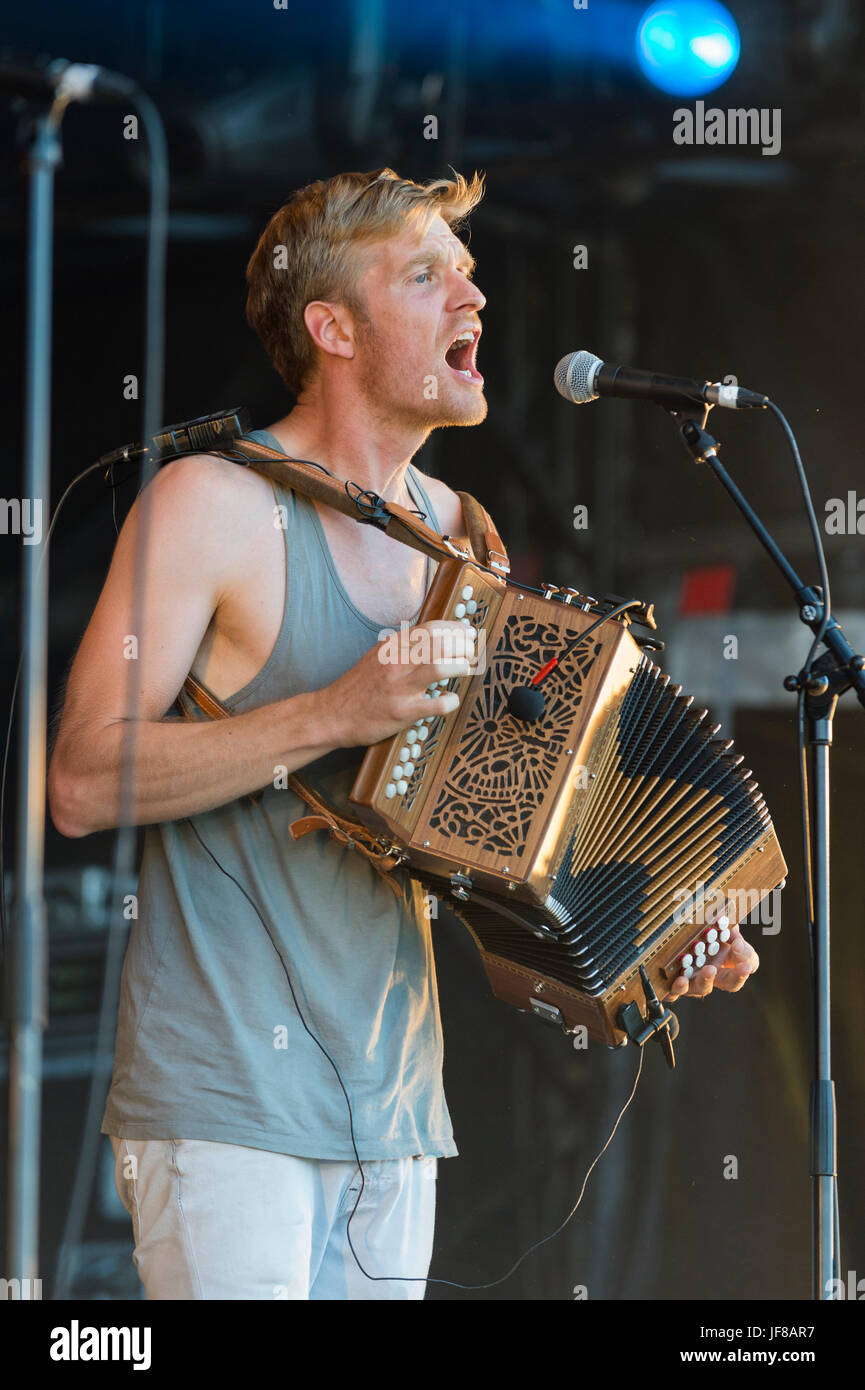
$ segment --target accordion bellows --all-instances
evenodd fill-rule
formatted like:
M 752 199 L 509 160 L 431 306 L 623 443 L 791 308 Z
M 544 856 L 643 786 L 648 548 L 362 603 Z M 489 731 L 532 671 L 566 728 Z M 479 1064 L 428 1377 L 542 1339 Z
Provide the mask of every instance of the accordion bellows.
M 627 622 L 609 618 L 583 641 L 579 638 L 598 617 L 575 604 L 522 589 L 466 561 L 442 562 L 418 621 L 459 617 L 477 627 L 483 658 L 478 673 L 447 682 L 461 697 L 455 714 L 420 722 L 368 750 L 350 798 L 362 820 L 404 849 L 411 873 L 448 903 L 472 933 L 496 995 L 572 1030 L 582 1023 L 590 1035 L 614 1046 L 627 1041 L 619 1011 L 632 1001 L 645 1002 L 640 966 L 661 998 L 690 956 L 706 949 L 783 881 L 786 869 L 765 801 L 732 741 L 718 737 L 720 727 L 642 651 Z M 508 695 L 574 642 L 572 650 L 543 682 L 544 711 L 533 723 L 518 719 L 508 711 Z

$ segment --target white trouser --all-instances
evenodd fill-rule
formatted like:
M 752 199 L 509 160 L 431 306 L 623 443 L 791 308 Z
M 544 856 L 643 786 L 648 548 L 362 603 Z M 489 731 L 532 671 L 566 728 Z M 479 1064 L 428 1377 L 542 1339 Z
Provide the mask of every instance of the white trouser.
M 314 1160 L 224 1143 L 182 1139 L 146 1140 L 113 1138 L 116 1189 L 132 1219 L 135 1243 L 133 1259 L 149 1300 L 352 1300 L 422 1299 L 432 1251 L 438 1159 L 427 1157 L 363 1162 L 364 1191 L 352 1217 L 362 1182 L 355 1161 Z M 349 1245 L 349 1240 L 368 1275 L 392 1277 L 379 1282 L 364 1275 Z

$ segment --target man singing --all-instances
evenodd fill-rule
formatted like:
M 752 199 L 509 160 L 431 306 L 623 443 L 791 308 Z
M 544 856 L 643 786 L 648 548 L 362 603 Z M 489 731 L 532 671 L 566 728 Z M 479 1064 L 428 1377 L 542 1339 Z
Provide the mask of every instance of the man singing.
M 117 1187 L 133 1220 L 136 1264 L 149 1299 L 422 1299 L 432 1250 L 437 1159 L 457 1154 L 442 1085 L 442 1040 L 430 927 L 420 886 L 396 869 L 397 895 L 368 860 L 321 833 L 291 841 L 288 826 L 308 811 L 283 778 L 298 769 L 337 807 L 344 807 L 364 750 L 422 717 L 454 710 L 456 694 L 428 695 L 431 682 L 470 670 L 465 647 L 445 661 L 417 664 L 380 662 L 380 630 L 416 620 L 436 566 L 417 552 L 246 468 L 203 454 L 167 464 L 133 506 L 119 537 L 107 580 L 72 667 L 49 777 L 50 808 L 57 830 L 74 838 L 118 824 L 130 633 L 137 636 L 136 760 L 131 820 L 148 827 L 121 993 L 114 1071 L 102 1128 L 115 1147 Z M 456 492 L 410 463 L 434 427 L 480 424 L 488 410 L 475 360 L 485 298 L 472 280 L 474 261 L 456 232 L 483 195 L 479 176 L 418 184 L 386 170 L 337 176 L 299 190 L 270 220 L 249 263 L 247 316 L 297 403 L 287 416 L 251 437 L 423 514 L 434 531 L 460 537 L 466 530 Z M 758 960 L 735 930 L 730 944 L 672 995 L 740 988 Z M 183 721 L 172 708 L 189 672 L 231 711 L 231 719 Z M 147 505 L 146 543 L 136 569 L 136 543 Z

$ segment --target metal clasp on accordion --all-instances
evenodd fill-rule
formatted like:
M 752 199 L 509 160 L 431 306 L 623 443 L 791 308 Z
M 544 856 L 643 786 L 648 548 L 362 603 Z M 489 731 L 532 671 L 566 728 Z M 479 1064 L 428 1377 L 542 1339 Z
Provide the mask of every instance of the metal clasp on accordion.
M 456 545 L 449 536 L 442 536 L 441 538 L 445 547 L 454 558 L 466 561 L 471 562 L 474 558 L 468 551 Z

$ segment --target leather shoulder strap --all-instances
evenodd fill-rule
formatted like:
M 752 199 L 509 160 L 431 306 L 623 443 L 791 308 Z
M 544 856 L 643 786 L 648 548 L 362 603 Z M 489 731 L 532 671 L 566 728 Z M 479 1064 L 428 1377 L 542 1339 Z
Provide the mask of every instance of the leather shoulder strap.
M 290 458 L 256 441 L 240 438 L 224 451 L 213 451 L 218 456 L 249 467 L 306 496 L 331 506 L 360 523 L 375 525 L 393 538 L 436 559 L 452 557 L 475 560 L 501 578 L 508 576 L 510 565 L 505 547 L 489 515 L 483 507 L 467 493 L 459 492 L 466 529 L 466 537 L 441 536 L 407 508 L 387 501 L 351 482 L 343 483 L 314 463 Z M 471 553 L 465 548 L 464 539 L 469 541 Z
M 503 543 L 489 514 L 476 499 L 466 492 L 458 491 L 457 495 L 461 500 L 467 535 L 474 555 L 483 565 L 505 576 L 509 573 L 510 565 L 509 559 Z
M 316 464 L 291 458 L 258 442 L 243 438 L 234 441 L 226 451 L 212 451 L 219 457 L 252 468 L 283 485 L 334 508 L 361 523 L 374 524 L 394 539 L 436 559 L 452 557 L 476 561 L 502 580 L 508 576 L 510 566 L 506 549 L 488 512 L 469 493 L 459 491 L 466 531 L 465 537 L 441 536 L 405 507 L 384 500 L 350 482 L 342 483 Z M 399 896 L 397 885 L 387 875 L 404 857 L 396 847 L 386 844 L 356 818 L 334 809 L 299 776 L 290 773 L 286 782 L 314 813 L 293 822 L 290 829 L 293 839 L 316 829 L 328 829 L 332 837 L 365 855 Z M 232 712 L 189 673 L 176 703 L 185 718 L 195 719 L 194 706 L 210 718 L 229 718 Z M 255 805 L 263 793 L 254 792 L 247 797 Z

